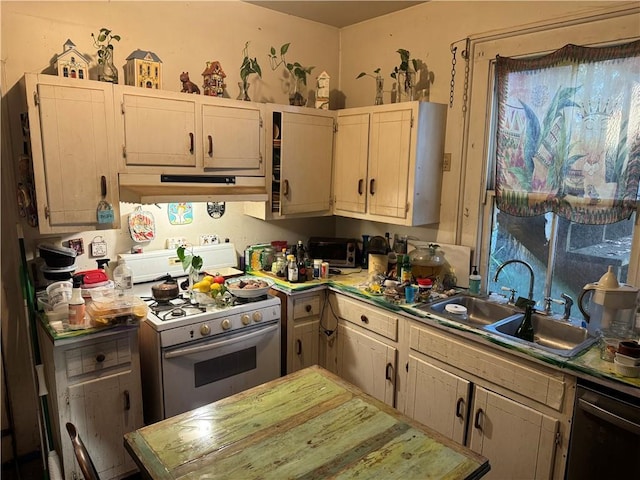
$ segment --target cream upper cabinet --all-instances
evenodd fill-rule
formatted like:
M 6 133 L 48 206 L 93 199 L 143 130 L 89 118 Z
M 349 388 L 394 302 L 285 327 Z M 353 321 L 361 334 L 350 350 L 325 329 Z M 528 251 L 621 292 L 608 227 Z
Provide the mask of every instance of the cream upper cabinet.
M 270 104 L 266 106 L 267 112 L 267 168 L 266 175 L 271 181 L 267 181 L 268 199 L 266 203 L 245 203 L 245 214 L 267 220 L 289 218 L 331 215 L 331 191 L 335 113 L 323 110 Z
M 215 174 L 264 176 L 263 148 L 264 142 L 262 105 L 251 102 L 244 102 L 221 98 L 181 93 L 151 90 L 125 86 L 117 86 L 117 95 L 120 106 L 119 132 L 122 146 L 122 170 L 131 173 Z
M 29 143 L 33 168 L 33 180 L 37 201 L 37 222 L 40 233 L 55 233 L 74 232 L 104 228 L 119 228 L 120 222 L 115 149 L 114 114 L 112 86 L 107 83 L 65 78 L 48 75 L 25 74 L 21 82 L 21 92 L 26 115 L 22 120 L 23 142 Z M 109 214 L 99 218 L 98 211 L 103 200 L 111 206 Z M 19 184 L 25 180 L 20 177 Z M 29 160 L 25 153 L 24 160 Z
M 441 181 L 441 168 L 444 150 L 446 115 L 446 105 L 424 102 L 407 102 L 395 104 L 348 109 L 338 111 L 334 176 L 334 215 L 408 226 L 431 224 L 439 221 Z

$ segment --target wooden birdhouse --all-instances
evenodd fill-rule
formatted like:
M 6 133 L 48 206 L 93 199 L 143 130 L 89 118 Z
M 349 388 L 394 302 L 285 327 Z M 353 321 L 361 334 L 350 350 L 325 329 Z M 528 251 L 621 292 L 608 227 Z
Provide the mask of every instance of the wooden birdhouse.
M 89 79 L 89 63 L 88 58 L 78 52 L 75 48 L 75 44 L 68 38 L 63 47 L 64 51 L 56 57 L 55 63 L 58 76 L 70 78 Z
M 148 51 L 144 51 L 137 49 L 130 54 L 126 59 L 125 72 L 125 85 L 137 86 L 145 88 L 158 89 L 162 89 L 162 62 L 155 53 Z
M 203 94 L 211 96 L 223 96 L 225 86 L 224 80 L 226 75 L 222 69 L 220 63 L 216 61 L 206 63 L 206 68 L 203 72 Z

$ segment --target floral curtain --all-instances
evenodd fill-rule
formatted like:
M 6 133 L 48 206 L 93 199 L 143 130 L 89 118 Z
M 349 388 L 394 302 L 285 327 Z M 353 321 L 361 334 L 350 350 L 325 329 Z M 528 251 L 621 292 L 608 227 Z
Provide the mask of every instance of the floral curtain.
M 552 211 L 574 222 L 586 224 L 608 224 L 628 218 L 636 209 L 640 176 L 640 40 L 623 45 L 595 48 L 568 45 L 548 55 L 533 59 L 516 59 L 498 56 L 496 62 L 498 114 L 496 173 L 496 196 L 498 209 L 519 216 L 533 216 Z

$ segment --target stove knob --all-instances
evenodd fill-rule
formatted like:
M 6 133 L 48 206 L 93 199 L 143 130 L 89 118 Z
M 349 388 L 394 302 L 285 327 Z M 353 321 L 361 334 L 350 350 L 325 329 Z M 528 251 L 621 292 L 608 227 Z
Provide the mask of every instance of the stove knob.
M 202 326 L 201 324 L 200 331 L 201 335 L 205 336 L 210 334 L 211 333 L 211 329 L 209 325 L 207 324 L 203 324 Z
M 227 330 L 231 328 L 231 324 L 229 319 L 227 318 L 226 318 L 222 320 L 221 325 L 221 326 L 223 330 Z
M 251 320 L 250 316 L 247 314 L 243 314 L 241 317 L 241 321 L 243 325 L 247 325 L 250 324 Z
M 262 312 L 258 311 L 257 311 L 253 313 L 253 320 L 256 322 L 260 322 L 263 318 Z

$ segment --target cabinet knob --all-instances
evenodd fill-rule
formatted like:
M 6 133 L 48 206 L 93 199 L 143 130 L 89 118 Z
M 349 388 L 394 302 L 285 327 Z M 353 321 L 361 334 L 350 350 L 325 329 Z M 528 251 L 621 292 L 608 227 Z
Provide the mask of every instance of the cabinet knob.
M 364 181 L 362 178 L 358 180 L 358 194 L 361 195 L 363 194 L 363 189 Z
M 99 363 L 103 363 L 106 358 L 107 357 L 103 354 L 101 353 L 96 356 L 96 361 Z
M 124 405 L 125 410 L 130 410 L 131 406 L 130 399 L 130 395 L 128 390 L 126 390 L 122 393 L 124 393 L 124 400 L 125 404 Z
M 464 418 L 464 417 L 461 411 L 461 408 L 464 404 L 464 400 L 461 396 L 457 401 L 456 406 L 456 413 L 455 413 L 457 418 Z
M 366 324 L 370 323 L 369 322 L 369 320 L 366 315 L 361 315 L 361 321 Z
M 190 154 L 193 154 L 194 152 L 194 135 L 191 131 L 189 134 L 190 144 L 189 150 Z
M 385 378 L 393 383 L 393 366 L 391 363 L 387 363 L 385 373 Z
M 307 313 L 310 313 L 312 310 L 312 306 L 309 304 L 305 306 L 305 309 Z
M 285 179 L 283 185 L 283 194 L 284 196 L 288 196 L 289 194 L 289 184 L 288 180 Z
M 208 135 L 208 154 L 211 158 L 213 155 L 213 140 L 211 135 Z
M 375 179 L 371 179 L 370 182 L 369 187 L 369 191 L 370 195 L 374 195 L 375 193 L 375 188 L 374 190 L 375 184 Z
M 296 342 L 296 353 L 297 355 L 301 355 L 302 351 L 302 343 L 300 339 L 297 339 Z

